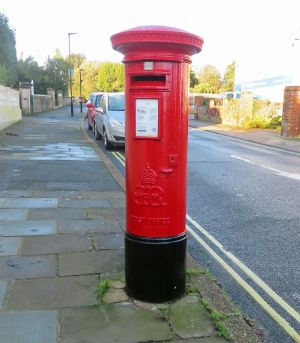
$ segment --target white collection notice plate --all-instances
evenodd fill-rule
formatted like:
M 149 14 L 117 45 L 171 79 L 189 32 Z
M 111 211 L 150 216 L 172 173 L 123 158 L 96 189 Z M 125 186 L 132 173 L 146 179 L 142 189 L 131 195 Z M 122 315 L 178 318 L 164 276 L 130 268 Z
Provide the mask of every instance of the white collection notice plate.
M 158 137 L 158 99 L 136 99 L 136 137 Z

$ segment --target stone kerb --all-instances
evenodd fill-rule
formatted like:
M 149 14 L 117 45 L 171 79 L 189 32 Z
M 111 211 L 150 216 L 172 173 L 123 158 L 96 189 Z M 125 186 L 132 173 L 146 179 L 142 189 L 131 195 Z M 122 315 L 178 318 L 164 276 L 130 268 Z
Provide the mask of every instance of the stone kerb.
M 8 87 L 5 87 L 0 85 L 0 130 L 1 130 L 21 120 L 22 116 L 20 106 L 20 101 L 19 99 L 20 95 L 19 91 L 14 90 Z

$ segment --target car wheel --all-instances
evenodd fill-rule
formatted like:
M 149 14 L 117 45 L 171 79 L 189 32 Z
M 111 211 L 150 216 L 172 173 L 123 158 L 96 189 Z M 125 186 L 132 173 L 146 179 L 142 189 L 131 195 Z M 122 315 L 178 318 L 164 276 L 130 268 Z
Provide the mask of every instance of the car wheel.
M 109 142 L 105 128 L 103 134 L 104 145 L 106 150 L 110 150 L 112 148 L 112 144 Z
M 97 122 L 94 122 L 93 127 L 93 133 L 96 140 L 100 140 L 102 137 L 97 128 L 96 123 Z

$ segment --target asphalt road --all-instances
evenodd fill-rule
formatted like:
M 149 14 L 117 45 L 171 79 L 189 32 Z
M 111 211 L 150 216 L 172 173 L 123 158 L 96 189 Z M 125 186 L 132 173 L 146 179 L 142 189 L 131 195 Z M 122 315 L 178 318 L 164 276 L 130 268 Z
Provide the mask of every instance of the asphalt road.
M 223 136 L 190 129 L 189 139 L 187 213 L 222 245 L 225 251 L 230 252 L 260 278 L 279 296 L 296 311 L 300 313 L 300 156 L 285 153 L 259 146 L 230 139 Z M 190 253 L 211 271 L 221 283 L 236 304 L 251 318 L 255 319 L 267 342 L 274 343 L 286 343 L 294 341 L 236 282 L 195 240 L 191 239 L 189 245 Z M 284 318 L 299 332 L 300 330 L 299 317 L 293 318 L 268 295 L 269 289 L 264 287 L 265 291 L 254 283 L 250 276 L 244 273 L 218 248 L 208 239 L 204 240 L 252 287 Z
M 300 342 L 297 337 L 293 339 L 292 335 L 300 335 L 300 215 L 300 156 L 229 138 L 221 135 L 190 129 L 189 134 L 187 213 L 190 237 L 188 247 L 190 254 L 204 266 L 209 269 L 222 285 L 233 301 L 250 319 L 254 319 L 267 343 L 283 343 Z M 115 149 L 107 154 L 124 176 L 124 149 Z M 99 146 L 103 147 L 102 141 L 98 141 Z

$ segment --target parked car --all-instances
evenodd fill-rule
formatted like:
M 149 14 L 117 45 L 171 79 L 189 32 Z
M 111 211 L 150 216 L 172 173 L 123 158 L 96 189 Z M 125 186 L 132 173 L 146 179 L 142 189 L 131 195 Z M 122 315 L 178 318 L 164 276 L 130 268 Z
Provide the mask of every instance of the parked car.
M 105 93 L 102 97 L 100 103 L 100 107 L 96 106 L 95 121 L 94 130 L 96 139 L 100 139 L 103 137 L 105 149 L 110 149 L 113 145 L 117 145 L 121 146 L 125 144 L 125 98 L 123 92 L 119 92 L 117 93 Z
M 93 130 L 94 134 L 95 134 L 94 128 L 95 126 L 95 118 L 96 108 L 100 106 L 100 102 L 102 97 L 104 93 L 102 92 L 92 92 L 86 104 L 87 109 L 86 116 L 89 130 Z

